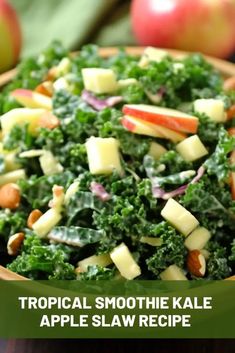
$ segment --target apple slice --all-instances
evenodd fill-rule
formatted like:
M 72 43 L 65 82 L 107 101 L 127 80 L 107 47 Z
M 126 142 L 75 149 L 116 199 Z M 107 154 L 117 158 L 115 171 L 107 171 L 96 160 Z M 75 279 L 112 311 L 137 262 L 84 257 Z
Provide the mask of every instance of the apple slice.
M 128 130 L 136 134 L 145 135 L 153 137 L 156 137 L 163 138 L 163 135 L 153 128 L 146 123 L 139 120 L 133 117 L 129 116 L 124 116 L 121 121 L 122 125 Z
M 11 92 L 11 96 L 15 98 L 16 101 L 22 105 L 27 108 L 43 108 L 49 110 L 53 109 L 52 108 L 52 100 L 51 98 L 39 93 L 26 89 L 17 89 Z
M 143 135 L 162 138 L 164 139 L 168 139 L 174 142 L 178 142 L 183 140 L 187 137 L 185 134 L 160 126 L 138 119 L 132 116 L 124 116 L 121 121 L 122 124 L 125 128 L 133 133 Z
M 167 128 L 178 131 L 192 133 L 196 133 L 198 126 L 198 118 L 179 111 L 177 110 L 161 107 L 149 105 L 140 104 L 124 105 L 122 112 L 126 115 L 130 115 L 137 118 L 151 123 L 155 125 L 160 125 Z
M 20 108 L 16 108 L 7 112 L 0 117 L 0 119 L 2 130 L 3 136 L 6 136 L 11 130 L 14 126 L 18 125 L 22 126 L 23 125 L 28 124 L 28 128 L 30 133 L 34 135 L 37 135 L 38 131 L 38 124 L 40 117 L 47 111 L 44 109 L 40 109 Z

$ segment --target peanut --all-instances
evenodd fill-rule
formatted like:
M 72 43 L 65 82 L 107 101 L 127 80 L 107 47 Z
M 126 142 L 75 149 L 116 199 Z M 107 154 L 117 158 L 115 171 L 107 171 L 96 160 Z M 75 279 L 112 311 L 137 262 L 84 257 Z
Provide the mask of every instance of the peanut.
M 13 183 L 7 183 L 0 188 L 0 207 L 5 208 L 14 209 L 18 208 L 19 205 L 21 200 L 20 189 L 17 184 Z
M 40 210 L 36 209 L 32 211 L 29 215 L 27 220 L 27 224 L 28 228 L 32 229 L 33 224 L 42 216 L 42 212 Z
M 7 245 L 7 248 L 8 254 L 13 256 L 17 254 L 22 244 L 25 237 L 25 234 L 21 232 L 19 232 L 9 237 Z

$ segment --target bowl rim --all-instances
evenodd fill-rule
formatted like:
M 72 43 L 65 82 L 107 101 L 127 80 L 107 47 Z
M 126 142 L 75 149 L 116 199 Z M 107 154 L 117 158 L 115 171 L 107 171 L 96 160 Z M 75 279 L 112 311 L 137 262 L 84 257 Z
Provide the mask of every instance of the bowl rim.
M 211 63 L 222 75 L 225 79 L 232 76 L 235 76 L 235 64 L 232 63 L 225 60 L 220 59 L 203 54 L 207 61 Z M 0 265 L 0 280 L 29 280 L 29 279 L 11 271 L 4 267 Z M 17 68 L 14 68 L 0 75 L 0 89 L 7 84 L 14 78 L 17 73 Z M 99 47 L 99 53 L 102 57 L 106 58 L 114 55 L 118 53 L 120 47 Z M 134 46 L 127 46 L 123 48 L 128 54 L 136 56 L 140 56 L 144 51 L 146 47 Z M 193 52 L 183 51 L 174 49 L 160 48 L 156 48 L 167 51 L 170 55 L 176 58 L 182 58 L 192 53 Z M 235 280 L 235 274 L 225 279 L 226 280 Z M 72 56 L 79 54 L 79 50 L 70 54 Z

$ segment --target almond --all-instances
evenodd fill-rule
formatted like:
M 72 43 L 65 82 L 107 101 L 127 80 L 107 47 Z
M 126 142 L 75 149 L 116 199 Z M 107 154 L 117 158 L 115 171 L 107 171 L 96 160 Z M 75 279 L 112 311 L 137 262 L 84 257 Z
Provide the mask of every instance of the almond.
M 44 81 L 35 88 L 35 91 L 44 95 L 49 96 L 47 97 L 52 97 L 53 93 L 53 85 L 51 81 Z
M 52 130 L 60 125 L 60 122 L 58 118 L 50 112 L 47 112 L 43 114 L 42 115 L 39 119 L 38 126 L 42 128 L 47 128 Z
M 7 183 L 0 188 L 0 207 L 5 208 L 14 209 L 18 208 L 19 205 L 21 200 L 20 189 L 18 185 L 14 183 Z
M 28 228 L 32 229 L 33 224 L 41 217 L 43 213 L 40 210 L 36 209 L 32 211 L 29 215 L 27 220 L 27 224 Z
M 202 277 L 205 275 L 206 267 L 206 263 L 205 258 L 202 253 L 198 250 L 193 250 L 189 252 L 187 258 L 187 267 L 190 273 L 195 276 L 198 277 Z
M 22 244 L 25 237 L 25 234 L 21 232 L 19 232 L 9 237 L 7 245 L 7 250 L 9 255 L 17 255 L 18 252 Z

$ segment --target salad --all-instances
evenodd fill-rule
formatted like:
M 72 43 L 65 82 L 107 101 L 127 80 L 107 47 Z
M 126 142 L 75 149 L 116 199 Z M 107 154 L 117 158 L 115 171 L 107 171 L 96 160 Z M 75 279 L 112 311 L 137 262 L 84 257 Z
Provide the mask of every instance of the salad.
M 225 90 L 223 77 L 198 53 L 179 59 L 172 58 L 163 50 L 146 48 L 141 58 L 130 55 L 122 48 L 115 56 L 102 58 L 96 45 L 84 46 L 78 55 L 70 55 L 59 42 L 55 42 L 37 57 L 24 60 L 18 67 L 14 80 L 3 89 L 0 96 L 1 141 L 0 148 L 0 241 L 1 263 L 9 269 L 30 279 L 76 279 L 80 280 L 121 279 L 159 279 L 163 280 L 224 279 L 233 274 L 235 269 L 235 118 L 235 95 L 233 91 Z

